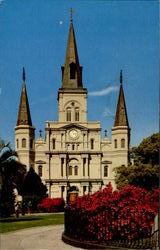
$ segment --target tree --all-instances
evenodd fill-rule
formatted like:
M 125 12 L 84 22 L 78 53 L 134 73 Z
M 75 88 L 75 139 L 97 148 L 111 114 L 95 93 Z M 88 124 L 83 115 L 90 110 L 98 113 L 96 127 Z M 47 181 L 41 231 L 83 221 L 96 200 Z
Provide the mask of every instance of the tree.
M 139 163 L 139 165 L 126 167 L 127 166 L 121 166 L 115 169 L 116 174 L 115 179 L 116 185 L 117 183 L 117 188 L 119 189 L 126 185 L 133 185 L 139 187 L 144 188 L 148 190 L 152 190 L 154 188 L 158 187 L 159 179 L 159 166 L 157 165 L 153 166 L 149 164 L 145 164 Z
M 0 140 L 0 190 L 0 215 L 3 217 L 7 217 L 11 215 L 14 211 L 15 196 L 13 191 L 15 187 L 16 189 L 20 191 L 24 176 L 26 171 L 24 165 L 17 161 L 17 156 L 15 151 L 10 148 L 9 143 L 7 145 L 1 138 Z
M 121 166 L 117 168 L 115 168 L 116 178 L 115 176 L 115 181 L 117 185 L 117 188 L 121 188 L 127 184 L 145 188 L 148 190 L 150 190 L 156 187 L 158 187 L 159 179 L 159 153 L 160 137 L 158 133 L 150 136 L 143 140 L 138 147 L 133 147 L 132 149 L 131 156 L 134 160 L 134 165 L 129 167 Z
M 138 147 L 133 147 L 132 150 L 132 155 L 134 156 L 136 163 L 141 162 L 145 164 L 159 165 L 159 161 L 160 143 L 160 134 L 158 133 L 156 133 L 144 139 L 143 140 Z
M 46 191 L 47 193 L 47 189 L 46 186 L 42 183 L 41 179 L 36 173 L 32 167 L 31 167 L 26 176 L 23 183 L 22 188 L 23 204 L 23 208 L 24 210 L 31 209 L 32 211 L 36 211 L 37 210 L 37 206 L 42 200 L 44 198 L 47 196 Z
M 0 138 L 0 153 L 1 151 L 2 150 L 4 146 L 6 146 L 8 145 L 4 143 L 6 142 Z

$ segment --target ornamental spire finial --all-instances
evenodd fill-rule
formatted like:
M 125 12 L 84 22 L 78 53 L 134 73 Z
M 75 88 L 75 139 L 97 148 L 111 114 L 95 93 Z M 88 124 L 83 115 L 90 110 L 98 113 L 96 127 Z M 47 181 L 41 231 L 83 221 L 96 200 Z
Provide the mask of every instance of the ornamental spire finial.
M 106 129 L 104 130 L 105 136 L 107 136 L 107 130 Z
M 39 133 L 39 137 L 42 137 L 42 130 L 40 128 Z
M 122 85 L 123 81 L 122 69 L 120 72 L 120 85 Z
M 70 21 L 72 24 L 73 20 L 73 10 L 74 9 L 70 8 Z
M 26 78 L 25 73 L 25 68 L 23 66 L 23 78 L 22 76 L 23 81 L 24 83 Z

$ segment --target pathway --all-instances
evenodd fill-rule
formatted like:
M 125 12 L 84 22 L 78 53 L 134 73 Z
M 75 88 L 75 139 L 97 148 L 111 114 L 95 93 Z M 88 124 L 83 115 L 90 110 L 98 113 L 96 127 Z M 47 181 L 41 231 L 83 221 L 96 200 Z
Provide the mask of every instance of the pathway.
M 47 226 L 31 228 L 2 234 L 0 236 L 0 249 L 3 250 L 51 250 L 49 249 L 56 250 L 79 250 L 82 248 L 76 248 L 64 243 L 61 239 L 61 236 L 64 229 L 64 225 L 59 225 L 55 226 Z

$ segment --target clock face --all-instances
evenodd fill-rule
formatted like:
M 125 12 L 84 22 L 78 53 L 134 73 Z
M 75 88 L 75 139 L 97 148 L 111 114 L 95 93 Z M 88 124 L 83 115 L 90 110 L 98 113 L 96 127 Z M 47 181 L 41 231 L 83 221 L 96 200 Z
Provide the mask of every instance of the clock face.
M 73 129 L 69 132 L 70 137 L 74 139 L 76 138 L 78 134 L 77 130 Z

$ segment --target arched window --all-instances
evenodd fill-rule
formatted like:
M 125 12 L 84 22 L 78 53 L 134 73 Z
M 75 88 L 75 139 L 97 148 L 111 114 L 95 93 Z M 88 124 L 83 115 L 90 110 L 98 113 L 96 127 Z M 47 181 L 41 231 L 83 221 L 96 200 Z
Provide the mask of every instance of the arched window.
M 72 175 L 72 166 L 69 166 L 69 175 Z
M 52 149 L 54 150 L 56 147 L 56 141 L 54 137 L 52 140 Z
M 26 139 L 24 137 L 22 140 L 22 148 L 26 148 Z
M 42 166 L 40 164 L 38 167 L 38 174 L 41 178 L 42 176 Z
M 70 65 L 70 79 L 75 79 L 75 78 L 76 74 L 75 76 L 76 70 L 76 64 L 72 62 Z
M 79 121 L 79 108 L 75 108 L 75 121 Z
M 78 175 L 78 166 L 75 166 L 74 171 L 74 175 Z
M 16 143 L 17 148 L 19 148 L 19 140 L 17 138 Z
M 114 142 L 114 147 L 117 148 L 117 139 L 115 139 Z
M 33 139 L 30 139 L 30 147 L 32 150 L 33 146 Z
M 90 144 L 91 142 L 91 149 L 94 149 L 94 139 L 91 139 Z
M 71 121 L 71 108 L 67 108 L 66 113 L 66 119 L 67 121 Z
M 104 166 L 104 177 L 107 177 L 108 175 L 108 166 Z
M 125 148 L 125 139 L 123 139 L 125 138 L 121 139 L 121 148 Z
M 72 150 L 75 150 L 75 146 L 76 145 L 72 144 Z

